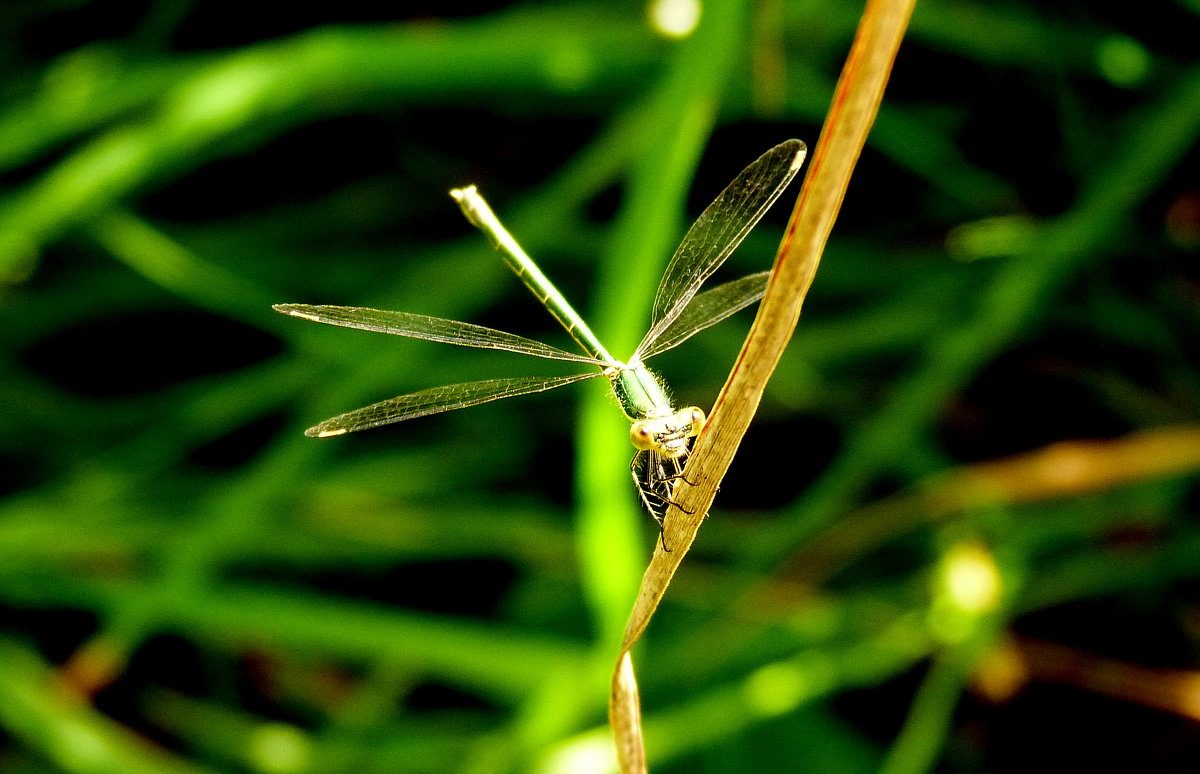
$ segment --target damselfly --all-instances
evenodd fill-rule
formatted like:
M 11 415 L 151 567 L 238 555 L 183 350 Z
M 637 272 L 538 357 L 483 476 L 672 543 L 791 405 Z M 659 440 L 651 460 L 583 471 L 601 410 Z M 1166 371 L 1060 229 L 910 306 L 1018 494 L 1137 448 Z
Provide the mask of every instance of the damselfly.
M 670 349 L 763 297 L 769 272 L 756 273 L 697 294 L 704 281 L 719 268 L 790 182 L 804 160 L 807 148 L 800 140 L 789 140 L 771 149 L 742 171 L 691 226 L 670 261 L 656 293 L 650 329 L 627 361 L 615 360 L 586 323 L 511 236 L 473 186 L 451 191 L 467 218 L 489 237 L 507 264 L 587 354 L 580 355 L 509 333 L 464 322 L 410 313 L 357 307 L 293 304 L 275 305 L 278 312 L 313 321 L 465 346 L 515 352 L 545 358 L 595 365 L 600 371 L 562 376 L 503 378 L 442 386 L 392 398 L 328 419 L 305 431 L 311 437 L 334 436 L 510 397 L 549 390 L 604 374 L 630 424 L 630 439 L 636 451 L 630 470 L 645 507 L 660 522 L 676 479 L 681 476 L 691 442 L 705 423 L 705 414 L 699 407 L 674 408 L 663 382 L 646 368 L 643 361 Z

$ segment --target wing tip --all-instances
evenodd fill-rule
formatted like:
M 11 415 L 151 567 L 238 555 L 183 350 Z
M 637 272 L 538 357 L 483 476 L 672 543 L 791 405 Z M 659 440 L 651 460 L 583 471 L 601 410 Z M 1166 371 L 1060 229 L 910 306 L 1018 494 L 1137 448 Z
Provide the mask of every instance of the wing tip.
M 790 167 L 790 171 L 795 172 L 802 166 L 807 154 L 807 145 L 801 140 L 797 139 L 793 139 L 786 142 L 790 145 L 794 147 L 793 155 Z
M 345 428 L 337 428 L 329 429 L 325 428 L 321 425 L 317 425 L 306 430 L 305 435 L 312 438 L 320 438 L 333 437 L 343 435 L 349 431 Z
M 298 304 L 274 304 L 271 309 L 286 315 L 307 320 L 321 322 L 326 322 L 323 318 L 308 310 L 315 308 L 308 305 Z

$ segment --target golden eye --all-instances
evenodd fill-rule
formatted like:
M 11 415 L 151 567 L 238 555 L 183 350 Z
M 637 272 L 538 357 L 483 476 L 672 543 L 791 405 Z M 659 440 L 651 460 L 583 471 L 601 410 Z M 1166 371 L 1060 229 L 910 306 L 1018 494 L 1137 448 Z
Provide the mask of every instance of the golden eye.
M 636 449 L 643 450 L 648 450 L 654 447 L 654 438 L 653 434 L 646 426 L 645 421 L 638 421 L 633 424 L 630 429 L 630 439 L 632 444 Z
M 690 411 L 691 415 L 691 424 L 688 436 L 697 436 L 703 427 L 706 420 L 706 416 L 704 411 L 697 407 L 691 407 Z

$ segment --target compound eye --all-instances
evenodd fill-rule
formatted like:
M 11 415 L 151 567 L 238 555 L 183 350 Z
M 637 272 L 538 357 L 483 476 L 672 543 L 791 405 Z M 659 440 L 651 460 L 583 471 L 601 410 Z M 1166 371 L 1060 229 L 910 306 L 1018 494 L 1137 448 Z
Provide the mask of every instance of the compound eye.
M 633 424 L 630 429 L 630 439 L 632 444 L 636 449 L 643 450 L 651 450 L 654 446 L 654 435 L 644 421 L 638 421 Z
M 689 436 L 697 436 L 702 429 L 706 420 L 706 416 L 704 411 L 697 407 L 691 407 L 690 412 L 691 423 L 690 427 Z

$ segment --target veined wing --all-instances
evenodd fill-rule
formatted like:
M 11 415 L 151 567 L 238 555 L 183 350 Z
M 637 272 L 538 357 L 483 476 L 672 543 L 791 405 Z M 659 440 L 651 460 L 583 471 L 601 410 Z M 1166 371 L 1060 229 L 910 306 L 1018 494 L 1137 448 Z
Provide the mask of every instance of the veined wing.
M 599 376 L 600 371 L 584 374 L 550 377 L 523 377 L 496 379 L 441 386 L 386 400 L 336 416 L 306 430 L 305 434 L 310 437 L 329 437 L 438 413 L 461 409 L 500 399 L 549 390 Z
M 543 358 L 585 363 L 602 367 L 610 364 L 585 355 L 573 353 L 530 339 L 502 331 L 459 321 L 423 315 L 358 307 L 296 304 L 280 304 L 273 307 L 276 311 L 296 317 L 338 326 L 374 331 L 465 346 L 514 352 Z
M 741 172 L 735 179 L 697 219 L 687 232 L 668 265 L 656 294 L 651 327 L 636 351 L 638 358 L 654 348 L 655 341 L 674 323 L 705 281 L 731 254 L 795 175 L 806 155 L 805 143 L 792 139 L 775 146 Z
M 763 271 L 723 284 L 695 296 L 669 326 L 655 339 L 638 351 L 637 356 L 644 360 L 676 347 L 695 334 L 721 321 L 763 297 L 771 271 Z

